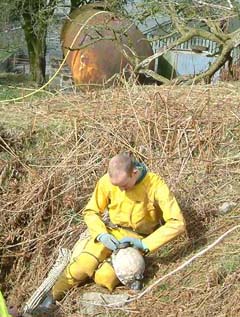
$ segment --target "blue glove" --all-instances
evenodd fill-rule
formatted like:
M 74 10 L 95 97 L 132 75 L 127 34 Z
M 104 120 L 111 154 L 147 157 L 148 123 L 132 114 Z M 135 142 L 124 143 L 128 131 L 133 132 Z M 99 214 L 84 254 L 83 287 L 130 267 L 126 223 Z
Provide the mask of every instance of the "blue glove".
M 149 251 L 148 250 L 146 246 L 145 246 L 141 240 L 142 239 L 139 239 L 131 237 L 125 237 L 120 240 L 120 243 L 124 243 L 128 242 L 129 243 L 134 247 L 140 250 L 143 250 L 145 252 Z
M 104 233 L 100 234 L 97 238 L 97 240 L 103 243 L 105 247 L 113 251 L 116 250 L 119 244 L 119 241 L 112 235 L 107 233 Z

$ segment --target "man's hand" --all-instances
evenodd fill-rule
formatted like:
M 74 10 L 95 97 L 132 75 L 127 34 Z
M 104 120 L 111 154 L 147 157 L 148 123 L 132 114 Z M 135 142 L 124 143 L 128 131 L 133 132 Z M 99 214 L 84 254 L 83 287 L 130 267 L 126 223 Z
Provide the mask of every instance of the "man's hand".
M 149 250 L 147 248 L 140 239 L 135 238 L 131 237 L 125 237 L 120 240 L 120 243 L 129 243 L 134 247 L 140 250 L 144 250 L 142 251 L 146 252 Z
M 113 251 L 116 250 L 119 244 L 119 241 L 112 235 L 107 233 L 104 233 L 100 234 L 97 238 L 97 240 L 103 243 L 105 247 Z

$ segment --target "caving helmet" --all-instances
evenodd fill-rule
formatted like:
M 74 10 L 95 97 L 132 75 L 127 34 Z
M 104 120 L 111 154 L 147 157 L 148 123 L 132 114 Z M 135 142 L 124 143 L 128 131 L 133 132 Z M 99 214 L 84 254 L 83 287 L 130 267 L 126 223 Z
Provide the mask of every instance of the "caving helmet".
M 145 263 L 143 255 L 141 254 L 139 250 L 130 246 L 122 246 L 121 243 L 117 250 L 112 253 L 111 261 L 116 274 L 119 280 L 125 285 L 132 289 L 136 290 L 140 290 L 142 287 L 142 283 L 144 275 L 145 267 Z

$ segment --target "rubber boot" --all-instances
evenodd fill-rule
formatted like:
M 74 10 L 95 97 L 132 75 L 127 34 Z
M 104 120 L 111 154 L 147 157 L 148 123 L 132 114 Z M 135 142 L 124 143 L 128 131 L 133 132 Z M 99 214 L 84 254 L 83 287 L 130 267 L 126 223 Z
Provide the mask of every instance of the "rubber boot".
M 10 308 L 8 310 L 11 317 L 21 317 L 21 315 L 18 311 L 17 307 L 15 306 L 10 306 Z
M 54 312 L 56 311 L 57 307 L 51 293 L 48 293 L 42 302 L 40 302 L 36 308 L 35 308 L 30 312 L 29 312 L 32 316 L 41 317 L 50 317 L 54 316 Z

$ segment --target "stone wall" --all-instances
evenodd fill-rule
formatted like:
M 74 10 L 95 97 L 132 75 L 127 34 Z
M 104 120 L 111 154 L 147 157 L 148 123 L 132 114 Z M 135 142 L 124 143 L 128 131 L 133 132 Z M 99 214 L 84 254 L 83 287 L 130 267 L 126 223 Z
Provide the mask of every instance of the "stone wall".
M 23 31 L 20 25 L 18 24 L 13 24 L 9 25 L 5 24 L 1 25 L 0 40 L 0 66 L 1 72 L 14 71 L 15 71 L 16 56 L 21 56 L 21 59 L 24 55 L 26 58 L 27 54 L 27 50 L 26 46 L 25 41 L 23 41 L 24 36 Z
M 53 18 L 52 23 L 49 24 L 46 42 L 47 42 L 46 61 L 46 74 L 48 78 L 51 78 L 58 70 L 61 63 L 63 59 L 63 53 L 61 47 L 61 41 L 60 36 L 62 27 L 69 11 L 70 0 L 65 0 L 65 7 L 60 7 L 56 10 Z M 71 72 L 68 66 L 64 65 L 57 76 L 53 80 L 50 85 L 51 88 L 56 88 L 65 89 L 72 86 L 72 79 Z

